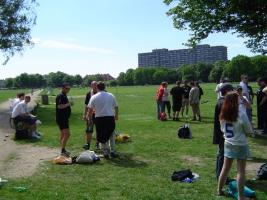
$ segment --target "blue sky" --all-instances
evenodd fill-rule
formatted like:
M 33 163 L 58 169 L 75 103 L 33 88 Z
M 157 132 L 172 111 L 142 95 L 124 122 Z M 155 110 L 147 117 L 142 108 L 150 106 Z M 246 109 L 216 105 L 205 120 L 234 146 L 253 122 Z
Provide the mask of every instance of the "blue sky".
M 163 2 L 163 0 L 103 0 L 99 1 L 89 0 L 39 0 L 39 6 L 37 9 L 37 22 L 32 31 L 32 38 L 36 45 L 32 48 L 28 49 L 21 55 L 16 55 L 4 66 L 0 66 L 0 79 L 10 77 L 14 77 L 24 72 L 45 74 L 52 72 L 60 71 L 71 74 L 79 74 L 84 77 L 86 74 L 105 73 L 109 73 L 115 77 L 121 72 L 125 72 L 128 68 L 136 68 L 138 65 L 138 59 L 137 54 L 143 52 L 149 52 L 153 49 L 158 48 L 163 48 L 174 49 L 185 48 L 182 44 L 186 42 L 189 37 L 189 31 L 180 31 L 173 28 L 172 19 L 166 15 L 168 8 Z M 228 47 L 228 60 L 239 54 L 251 56 L 254 55 L 243 44 L 244 39 L 235 36 L 230 34 L 213 34 L 201 44 L 220 45 L 224 45 Z

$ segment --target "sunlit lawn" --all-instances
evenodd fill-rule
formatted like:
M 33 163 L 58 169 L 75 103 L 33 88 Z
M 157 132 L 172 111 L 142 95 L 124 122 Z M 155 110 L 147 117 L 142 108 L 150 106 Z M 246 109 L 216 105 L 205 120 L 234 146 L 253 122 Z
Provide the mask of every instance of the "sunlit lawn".
M 216 188 L 217 184 L 214 171 L 215 167 L 216 146 L 212 144 L 213 116 L 216 96 L 214 92 L 215 84 L 203 84 L 204 94 L 203 101 L 209 102 L 200 105 L 203 118 L 203 122 L 192 123 L 184 119 L 180 122 L 167 121 L 163 122 L 156 120 L 156 112 L 155 100 L 156 86 L 124 87 L 108 88 L 117 98 L 120 110 L 119 120 L 116 128 L 118 132 L 130 134 L 132 142 L 117 145 L 117 150 L 121 155 L 119 159 L 109 160 L 103 160 L 99 163 L 94 165 L 79 165 L 61 166 L 47 162 L 38 169 L 34 176 L 22 179 L 10 180 L 8 184 L 0 190 L 0 199 L 118 199 L 153 199 L 185 199 L 191 200 L 196 199 L 203 200 L 226 199 L 225 197 L 216 197 Z M 87 89 L 71 89 L 70 95 L 74 101 L 70 123 L 72 134 L 67 148 L 74 154 L 81 152 L 84 139 L 85 123 L 81 120 L 84 107 L 84 99 Z M 51 104 L 47 106 L 41 105 L 37 114 L 43 123 L 39 129 L 44 135 L 43 140 L 35 145 L 40 145 L 58 148 L 59 131 L 54 120 L 55 112 L 54 97 L 50 96 Z M 262 161 L 266 162 L 267 151 L 266 146 L 266 138 L 249 138 L 250 144 L 255 160 L 250 162 Z M 201 177 L 193 184 L 172 182 L 170 178 L 173 170 L 190 169 Z M 192 129 L 193 135 L 193 140 L 182 140 L 177 138 L 177 128 L 185 123 L 189 123 Z M 258 199 L 263 200 L 267 199 L 267 182 L 252 182 L 253 187 L 256 191 Z M 27 192 L 21 193 L 16 192 L 11 188 L 15 186 L 24 186 L 28 188 Z M 232 178 L 237 170 L 232 169 Z M 255 178 L 250 173 L 249 178 Z M 56 88 L 52 93 L 57 94 Z

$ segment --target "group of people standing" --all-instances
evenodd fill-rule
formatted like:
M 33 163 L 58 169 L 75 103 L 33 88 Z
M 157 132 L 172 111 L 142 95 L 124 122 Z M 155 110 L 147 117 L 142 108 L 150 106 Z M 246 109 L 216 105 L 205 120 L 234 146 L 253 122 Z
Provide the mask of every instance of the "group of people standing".
M 105 158 L 116 157 L 118 156 L 115 151 L 115 120 L 118 120 L 118 105 L 116 100 L 113 94 L 106 92 L 104 82 L 99 82 L 93 81 L 91 84 L 91 89 L 87 94 L 85 100 L 85 106 L 83 118 L 86 122 L 86 144 L 82 147 L 86 150 L 89 150 L 92 138 L 93 131 L 93 127 L 96 126 L 96 132 L 97 148 L 99 144 Z M 70 90 L 70 85 L 66 83 L 63 83 L 61 92 L 56 98 L 56 121 L 60 131 L 61 154 L 65 156 L 69 156 L 70 152 L 65 149 L 68 140 L 70 136 L 69 125 L 69 119 L 71 115 L 71 107 L 74 103 L 69 102 L 67 95 Z
M 241 77 L 241 83 L 235 88 L 229 83 L 227 79 L 222 80 L 220 84 L 217 86 L 215 91 L 218 92 L 218 100 L 215 109 L 214 122 L 213 143 L 219 146 L 218 147 L 216 165 L 216 176 L 218 180 L 218 195 L 224 195 L 225 193 L 223 187 L 227 182 L 229 173 L 234 159 L 237 159 L 237 176 L 236 176 L 238 192 L 238 200 L 245 200 L 244 192 L 245 176 L 246 160 L 251 157 L 251 153 L 249 150 L 248 142 L 246 136 L 247 135 L 251 134 L 252 137 L 255 137 L 255 131 L 252 122 L 252 110 L 251 105 L 253 102 L 253 93 L 252 89 L 248 84 L 248 76 L 244 73 Z M 267 98 L 267 78 L 258 78 L 258 84 L 260 87 L 257 93 L 258 126 L 259 129 L 263 129 L 263 134 L 267 133 L 264 129 L 266 128 Z
M 192 108 L 193 116 L 191 121 L 195 121 L 197 120 L 201 121 L 200 106 L 200 101 L 202 94 L 203 96 L 203 91 L 198 82 L 193 82 L 195 81 L 190 82 L 189 86 L 188 81 L 184 81 L 182 87 L 181 85 L 181 81 L 177 81 L 175 86 L 169 91 L 168 88 L 168 83 L 163 81 L 157 91 L 156 99 L 157 107 L 157 118 L 160 119 L 163 112 L 164 114 L 167 107 L 168 117 L 173 119 L 173 121 L 179 121 L 179 115 L 181 110 L 181 114 L 183 118 L 184 115 L 188 118 L 189 106 L 193 107 Z M 173 116 L 171 116 L 171 104 L 169 98 L 170 94 L 172 97 L 172 106 Z

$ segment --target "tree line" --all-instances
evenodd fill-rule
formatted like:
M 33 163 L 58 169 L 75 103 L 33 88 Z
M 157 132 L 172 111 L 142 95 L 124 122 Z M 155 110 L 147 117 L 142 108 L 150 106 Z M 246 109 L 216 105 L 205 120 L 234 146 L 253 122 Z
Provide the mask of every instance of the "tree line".
M 219 82 L 220 79 L 226 77 L 232 81 L 240 81 L 240 76 L 245 73 L 249 75 L 250 80 L 255 80 L 259 77 L 263 76 L 267 76 L 267 56 L 259 55 L 260 56 L 249 57 L 241 55 L 235 57 L 230 61 L 218 61 L 213 64 L 209 64 L 201 63 L 190 65 L 183 65 L 178 68 L 165 68 L 161 67 L 155 68 L 145 67 L 147 68 L 128 69 L 125 73 L 123 72 L 120 73 L 117 79 L 117 85 L 136 85 L 155 84 L 159 84 L 163 81 L 168 81 L 169 83 L 173 83 L 177 80 L 190 80 L 206 82 Z
M 75 75 L 71 75 L 61 72 L 57 71 L 59 72 L 52 72 L 46 75 L 35 74 L 31 74 L 23 73 L 18 76 L 14 78 L 8 78 L 4 80 L 5 84 L 4 84 L 6 88 L 32 88 L 53 87 L 60 87 L 64 81 L 68 83 L 72 86 L 88 86 L 93 80 L 100 81 L 109 81 L 114 79 L 113 77 L 108 74 L 103 74 L 87 75 L 83 77 L 79 74 Z
M 256 80 L 258 77 L 267 76 L 267 56 L 259 55 L 260 56 L 249 57 L 241 55 L 235 57 L 230 61 L 219 61 L 213 64 L 200 63 L 191 65 L 183 65 L 179 68 L 151 67 L 133 69 L 129 69 L 125 72 L 121 72 L 116 80 L 108 74 L 103 74 L 87 75 L 83 77 L 80 75 L 71 75 L 61 72 L 52 72 L 46 75 L 24 73 L 14 78 L 9 78 L 5 79 L 5 88 L 30 88 L 53 87 L 60 87 L 63 82 L 67 82 L 72 86 L 80 86 L 87 87 L 93 80 L 106 82 L 111 86 L 119 85 L 124 86 L 154 84 L 159 84 L 163 81 L 167 81 L 170 83 L 174 83 L 178 80 L 192 80 L 206 82 L 219 82 L 220 79 L 226 77 L 231 81 L 239 81 L 241 74 L 245 73 L 249 75 L 250 80 Z

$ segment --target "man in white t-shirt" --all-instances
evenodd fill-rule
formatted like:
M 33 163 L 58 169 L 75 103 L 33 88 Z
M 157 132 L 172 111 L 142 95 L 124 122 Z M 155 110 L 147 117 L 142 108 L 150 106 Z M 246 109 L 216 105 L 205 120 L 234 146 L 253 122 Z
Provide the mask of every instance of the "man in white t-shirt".
M 30 96 L 25 96 L 25 100 L 18 103 L 14 108 L 12 112 L 11 116 L 14 120 L 15 123 L 22 122 L 25 129 L 29 129 L 30 130 L 29 137 L 35 138 L 36 139 L 40 139 L 40 134 L 36 132 L 36 124 L 37 118 L 29 113 L 28 112 L 27 104 L 30 102 L 31 98 Z
M 113 157 L 118 157 L 118 156 L 115 151 L 115 120 L 118 120 L 118 105 L 115 98 L 112 94 L 105 91 L 105 84 L 102 82 L 98 82 L 97 85 L 97 94 L 93 95 L 90 100 L 88 105 L 88 109 L 87 118 L 90 124 L 92 121 L 93 111 L 95 111 L 95 122 L 97 137 L 97 141 L 100 142 L 103 153 L 105 158 Z M 111 154 L 110 151 L 110 146 L 111 148 Z
M 11 106 L 10 107 L 11 112 L 12 112 L 16 105 L 25 99 L 25 94 L 23 93 L 19 93 L 17 94 L 17 98 L 15 98 L 12 102 Z

